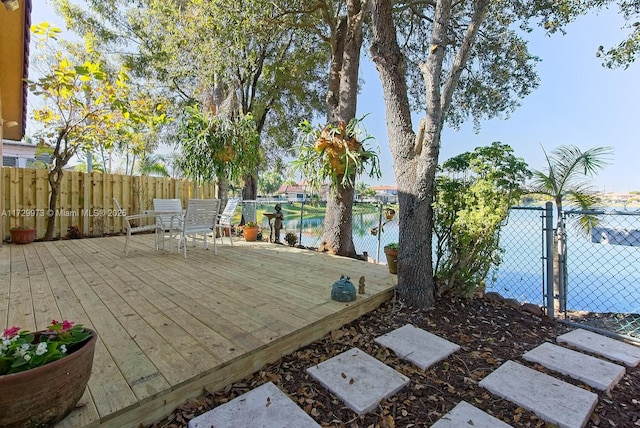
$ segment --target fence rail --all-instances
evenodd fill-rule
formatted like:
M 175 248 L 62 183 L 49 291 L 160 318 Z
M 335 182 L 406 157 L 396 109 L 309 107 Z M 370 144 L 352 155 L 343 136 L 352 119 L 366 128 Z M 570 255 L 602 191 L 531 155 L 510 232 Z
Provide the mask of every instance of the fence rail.
M 159 177 L 118 175 L 114 174 L 69 172 L 65 172 L 60 187 L 56 210 L 55 237 L 64 237 L 69 226 L 77 226 L 85 236 L 100 236 L 121 231 L 123 227 L 121 213 L 117 213 L 112 198 L 117 198 L 126 213 L 134 214 L 152 208 L 152 198 L 177 198 L 182 200 L 184 207 L 188 198 L 215 198 L 215 185 L 211 183 L 200 185 L 187 180 Z M 37 239 L 44 237 L 48 218 L 52 214 L 49 210 L 49 200 L 50 190 L 47 170 L 38 169 L 2 167 L 4 188 L 2 190 L 2 211 L 3 239 L 8 239 L 10 227 L 28 226 L 37 228 Z

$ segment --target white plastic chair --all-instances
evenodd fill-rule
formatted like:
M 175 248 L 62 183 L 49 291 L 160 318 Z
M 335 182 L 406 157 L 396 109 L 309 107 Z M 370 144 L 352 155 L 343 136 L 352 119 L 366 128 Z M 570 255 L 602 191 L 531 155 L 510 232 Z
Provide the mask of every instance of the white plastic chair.
M 164 232 L 160 225 L 156 223 L 155 215 L 143 214 L 139 214 L 135 215 L 123 215 L 123 221 L 126 233 L 126 239 L 124 251 L 127 256 L 129 252 L 129 241 L 132 234 L 143 232 L 155 232 L 155 236 L 156 242 L 155 246 L 157 251 L 159 249 L 160 235 L 164 233 Z M 116 207 L 118 213 L 124 213 L 117 199 L 113 197 L 113 201 Z M 132 225 L 132 221 L 136 221 L 141 222 L 152 220 L 152 222 L 135 226 Z
M 179 222 L 178 216 L 182 214 L 182 207 L 180 199 L 162 199 L 154 198 L 153 201 L 154 211 L 156 215 L 156 222 L 162 227 L 162 236 L 159 242 L 159 247 L 164 248 L 164 243 L 166 239 L 165 233 L 169 232 L 169 236 L 171 235 L 172 219 L 175 225 L 177 226 Z M 158 212 L 166 213 L 158 215 Z
M 186 212 L 176 228 L 172 228 L 171 233 L 176 232 L 180 232 L 180 238 L 178 244 L 178 252 L 183 245 L 184 256 L 186 259 L 187 249 L 187 238 L 191 237 L 195 247 L 196 240 L 203 240 L 205 249 L 208 249 L 208 234 L 215 230 L 216 224 L 216 220 L 220 201 L 217 199 L 190 199 L 188 202 Z M 216 240 L 214 235 L 212 239 L 214 248 L 214 253 L 217 254 Z M 197 237 L 202 234 L 202 238 Z
M 233 242 L 231 229 L 232 225 L 232 219 L 240 199 L 228 199 L 225 207 L 222 213 L 219 214 L 217 218 L 216 228 L 221 238 L 221 242 L 224 244 L 224 234 L 225 229 L 228 231 L 228 235 L 232 246 L 233 246 Z

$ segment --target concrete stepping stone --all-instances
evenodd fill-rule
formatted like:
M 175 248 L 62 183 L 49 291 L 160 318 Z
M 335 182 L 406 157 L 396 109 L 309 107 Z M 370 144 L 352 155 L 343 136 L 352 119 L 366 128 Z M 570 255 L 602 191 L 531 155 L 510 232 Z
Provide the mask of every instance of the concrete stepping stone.
M 235 428 L 239 427 L 266 428 L 317 428 L 321 427 L 310 416 L 301 409 L 284 393 L 270 381 L 254 389 L 191 420 L 188 425 L 189 428 Z
M 357 348 L 352 349 L 342 353 L 313 367 L 308 367 L 307 372 L 321 384 L 337 396 L 350 408 L 360 415 L 367 413 L 375 409 L 382 399 L 392 396 L 410 382 L 410 379 L 388 366 Z
M 507 361 L 478 384 L 493 393 L 526 409 L 531 411 L 546 422 L 557 424 L 560 428 L 580 428 L 584 427 L 597 403 L 598 395 L 512 361 Z
M 594 388 L 605 391 L 609 390 L 618 383 L 625 373 L 625 367 L 610 362 L 559 346 L 547 342 L 524 354 L 523 358 L 528 361 L 540 364 L 550 369 L 573 378 L 581 381 Z
M 453 409 L 437 421 L 431 428 L 458 428 L 463 427 L 486 428 L 509 428 L 511 426 L 479 409 L 464 401 L 456 405 Z
M 414 326 L 410 324 L 404 326 L 377 338 L 374 341 L 382 346 L 392 349 L 400 358 L 407 360 L 424 370 L 460 349 L 460 346 Z
M 640 362 L 640 347 L 625 343 L 624 342 L 582 329 L 577 329 L 557 337 L 556 342 L 563 343 L 578 348 L 578 349 L 594 353 L 605 357 L 611 360 L 621 362 L 630 367 L 636 367 Z

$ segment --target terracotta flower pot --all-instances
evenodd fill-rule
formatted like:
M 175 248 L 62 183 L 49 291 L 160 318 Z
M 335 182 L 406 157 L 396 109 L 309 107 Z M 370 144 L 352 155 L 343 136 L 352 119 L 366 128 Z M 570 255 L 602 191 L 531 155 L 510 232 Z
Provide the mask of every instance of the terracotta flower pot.
M 36 236 L 36 229 L 11 229 L 10 232 L 11 238 L 11 242 L 17 244 L 26 244 L 30 243 L 34 241 Z
M 243 233 L 245 240 L 250 242 L 255 241 L 257 240 L 257 236 L 259 229 L 259 227 L 245 227 L 247 226 L 243 227 Z
M 398 249 L 394 249 L 386 247 L 384 247 L 384 251 L 387 259 L 387 263 L 389 270 L 389 272 L 393 274 L 397 274 L 397 265 Z
M 96 334 L 92 330 L 92 335 L 68 355 L 56 361 L 22 372 L 0 376 L 0 427 L 21 427 L 52 426 L 66 417 L 80 399 L 83 394 L 91 373 L 96 340 Z

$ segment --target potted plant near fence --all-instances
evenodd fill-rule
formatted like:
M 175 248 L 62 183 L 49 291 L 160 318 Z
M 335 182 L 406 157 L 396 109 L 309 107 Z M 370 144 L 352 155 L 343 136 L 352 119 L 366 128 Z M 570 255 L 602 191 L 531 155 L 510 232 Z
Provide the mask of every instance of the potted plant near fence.
M 10 228 L 11 242 L 17 244 L 26 244 L 30 243 L 34 241 L 36 236 L 36 229 L 31 227 L 22 225 L 16 227 Z
M 384 248 L 385 255 L 386 255 L 389 272 L 393 274 L 397 274 L 397 267 L 398 247 L 398 243 L 389 243 Z
M 91 372 L 96 339 L 95 331 L 66 320 L 59 322 L 54 320 L 45 330 L 34 332 L 23 331 L 18 327 L 6 328 L 0 336 L 0 415 L 0 427 L 52 426 L 57 422 L 63 419 L 75 406 L 83 394 Z
M 251 221 L 246 223 L 243 227 L 243 233 L 245 240 L 250 242 L 258 240 L 257 239 L 257 237 L 259 229 L 257 223 Z

